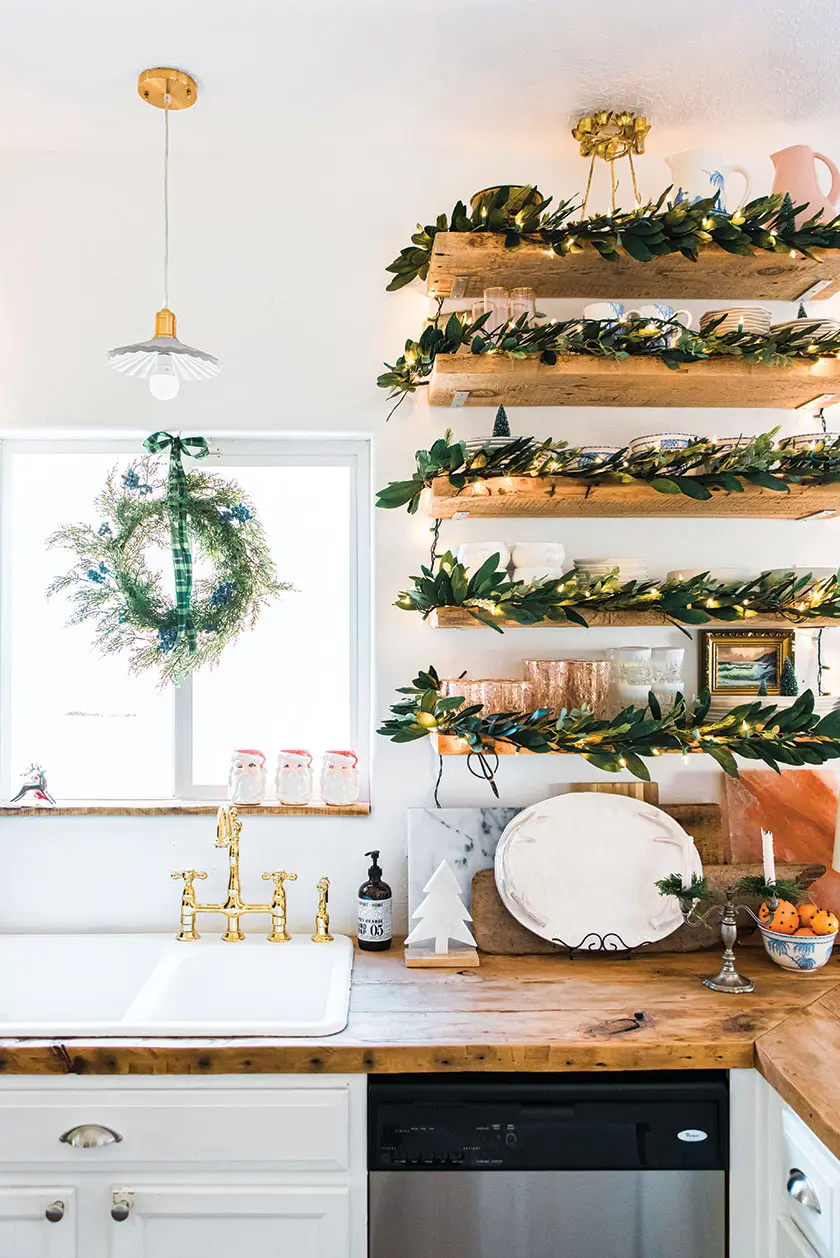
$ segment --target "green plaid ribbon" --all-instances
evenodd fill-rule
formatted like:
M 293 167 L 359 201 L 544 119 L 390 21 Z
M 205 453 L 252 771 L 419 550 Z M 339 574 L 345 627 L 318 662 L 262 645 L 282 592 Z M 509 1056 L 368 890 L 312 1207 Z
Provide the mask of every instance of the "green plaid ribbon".
M 182 462 L 183 453 L 199 460 L 209 454 L 209 447 L 205 438 L 197 436 L 187 437 L 176 436 L 159 430 L 144 441 L 144 449 L 153 454 L 161 452 L 168 447 L 170 451 L 167 494 L 170 518 L 170 530 L 175 586 L 178 637 L 185 635 L 190 653 L 196 650 L 196 632 L 192 617 L 191 602 L 193 578 L 193 568 L 187 523 L 189 493 L 187 477 Z

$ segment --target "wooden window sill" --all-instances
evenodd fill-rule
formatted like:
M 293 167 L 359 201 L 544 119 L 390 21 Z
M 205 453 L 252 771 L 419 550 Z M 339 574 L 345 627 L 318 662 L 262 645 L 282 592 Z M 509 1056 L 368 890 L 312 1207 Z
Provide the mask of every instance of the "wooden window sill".
M 76 801 L 66 804 L 31 806 L 0 805 L 0 818 L 12 817 L 55 816 L 130 816 L 156 817 L 195 816 L 215 816 L 220 805 L 211 801 L 168 801 Z M 236 805 L 241 815 L 250 815 L 308 817 L 335 817 L 368 816 L 372 807 L 366 801 L 348 805 L 326 805 L 317 801 L 301 806 L 284 805 L 274 801 L 267 801 L 259 805 Z

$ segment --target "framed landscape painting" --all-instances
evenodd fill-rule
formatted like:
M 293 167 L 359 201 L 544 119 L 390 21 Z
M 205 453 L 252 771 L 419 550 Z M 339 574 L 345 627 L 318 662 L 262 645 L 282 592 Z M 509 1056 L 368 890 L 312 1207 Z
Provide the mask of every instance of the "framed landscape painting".
M 756 695 L 764 682 L 768 695 L 778 694 L 783 665 L 786 658 L 794 658 L 794 634 L 792 630 L 775 631 L 705 632 L 700 635 L 701 661 L 701 685 L 707 686 L 712 695 Z

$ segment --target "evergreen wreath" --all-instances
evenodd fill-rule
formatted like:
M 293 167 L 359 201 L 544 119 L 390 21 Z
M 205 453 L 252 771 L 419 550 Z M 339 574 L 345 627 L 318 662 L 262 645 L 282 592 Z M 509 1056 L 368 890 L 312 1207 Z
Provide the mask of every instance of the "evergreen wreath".
M 72 551 L 76 558 L 70 571 L 53 579 L 46 595 L 67 592 L 74 608 L 68 624 L 95 622 L 94 644 L 104 654 L 128 652 L 130 672 L 159 671 L 161 683 L 176 683 L 200 667 L 216 664 L 224 648 L 255 624 L 267 601 L 293 586 L 278 581 L 270 549 L 252 504 L 237 483 L 200 470 L 184 472 L 182 454 L 202 459 L 210 452 L 204 438 L 155 433 L 143 444 L 148 453 L 125 468 L 113 467 L 95 504 L 102 523 L 65 525 L 48 538 L 47 545 Z M 164 574 L 151 565 L 146 553 L 151 549 L 171 550 L 176 597 L 168 593 Z M 193 549 L 212 565 L 212 574 L 193 580 Z M 164 473 L 154 455 L 169 448 L 169 471 Z

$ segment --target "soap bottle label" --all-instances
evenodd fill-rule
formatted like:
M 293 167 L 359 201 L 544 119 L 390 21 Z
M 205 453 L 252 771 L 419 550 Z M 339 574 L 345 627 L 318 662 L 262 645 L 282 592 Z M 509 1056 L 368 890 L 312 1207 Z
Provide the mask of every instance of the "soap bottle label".
M 358 902 L 358 940 L 364 941 L 378 942 L 391 939 L 392 935 L 392 899 L 377 901 L 361 898 Z

